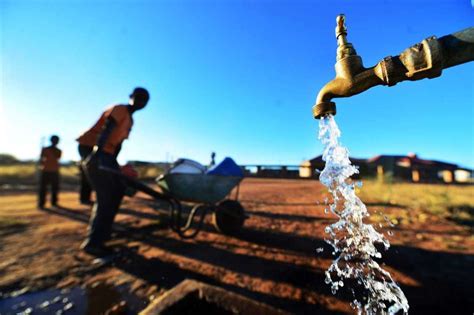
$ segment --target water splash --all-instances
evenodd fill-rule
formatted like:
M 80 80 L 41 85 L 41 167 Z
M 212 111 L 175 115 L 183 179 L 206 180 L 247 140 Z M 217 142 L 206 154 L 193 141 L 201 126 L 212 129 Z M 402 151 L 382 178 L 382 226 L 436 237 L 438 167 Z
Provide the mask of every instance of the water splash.
M 340 218 L 337 222 L 326 227 L 325 231 L 330 237 L 325 240 L 333 247 L 333 253 L 337 256 L 326 272 L 325 282 L 331 286 L 331 290 L 334 295 L 344 285 L 344 281 L 348 281 L 354 295 L 354 299 L 350 306 L 358 310 L 358 314 L 395 314 L 400 311 L 407 315 L 409 307 L 407 299 L 401 289 L 394 281 L 389 273 L 383 269 L 374 259 L 381 258 L 381 254 L 376 247 L 376 244 L 382 244 L 386 250 L 390 245 L 384 235 L 376 231 L 372 225 L 364 223 L 364 219 L 369 216 L 366 206 L 355 194 L 355 183 L 350 179 L 351 175 L 358 173 L 358 169 L 351 164 L 347 149 L 339 143 L 340 131 L 332 115 L 320 119 L 319 129 L 319 138 L 324 145 L 323 159 L 326 163 L 324 170 L 320 174 L 320 182 L 326 186 L 332 195 L 333 201 L 329 208 L 331 212 Z

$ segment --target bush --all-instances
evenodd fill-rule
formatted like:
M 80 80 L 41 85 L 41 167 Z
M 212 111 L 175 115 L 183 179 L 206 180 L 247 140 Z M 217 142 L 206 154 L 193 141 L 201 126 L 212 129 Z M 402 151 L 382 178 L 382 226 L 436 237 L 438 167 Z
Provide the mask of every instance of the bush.
M 2 153 L 0 153 L 0 165 L 9 165 L 18 163 L 19 161 L 16 157 L 10 154 Z

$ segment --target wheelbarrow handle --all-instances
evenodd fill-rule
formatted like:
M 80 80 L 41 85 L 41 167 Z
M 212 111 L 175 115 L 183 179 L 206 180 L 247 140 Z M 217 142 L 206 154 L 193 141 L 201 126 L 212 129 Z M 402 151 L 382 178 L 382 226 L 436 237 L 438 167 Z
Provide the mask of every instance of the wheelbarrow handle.
M 169 201 L 170 199 L 169 197 L 164 194 L 157 191 L 137 180 L 128 176 L 117 170 L 110 168 L 102 166 L 99 166 L 99 169 L 113 174 L 119 177 L 128 186 L 144 193 L 150 196 L 155 199 Z
M 156 200 L 162 200 L 169 203 L 171 211 L 171 217 L 170 226 L 173 231 L 177 232 L 180 237 L 187 239 L 194 238 L 202 228 L 203 222 L 209 205 L 197 204 L 191 211 L 188 216 L 184 225 L 181 224 L 182 208 L 180 201 L 171 197 L 171 196 L 158 192 L 134 178 L 127 176 L 118 170 L 102 166 L 98 166 L 100 170 L 107 172 L 116 176 L 128 186 L 144 193 L 150 196 Z M 193 220 L 200 208 L 204 208 L 203 209 L 198 222 L 198 226 L 192 232 L 191 229 Z

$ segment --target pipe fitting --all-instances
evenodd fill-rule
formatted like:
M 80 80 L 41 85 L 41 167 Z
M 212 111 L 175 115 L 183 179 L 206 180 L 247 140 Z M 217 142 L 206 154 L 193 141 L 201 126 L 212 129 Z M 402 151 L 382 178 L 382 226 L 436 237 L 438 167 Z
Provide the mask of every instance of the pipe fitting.
M 454 34 L 445 36 L 438 40 L 434 35 L 404 50 L 398 57 L 387 56 L 375 66 L 371 68 L 364 68 L 361 57 L 357 55 L 353 45 L 347 41 L 347 30 L 344 15 L 337 16 L 336 36 L 338 44 L 335 69 L 336 74 L 335 78 L 326 84 L 319 92 L 316 100 L 316 104 L 313 108 L 313 116 L 318 119 L 329 114 L 336 115 L 336 107 L 333 98 L 349 97 L 361 93 L 374 86 L 381 85 L 393 86 L 402 81 L 413 81 L 428 78 L 435 78 L 441 75 L 443 69 L 474 60 L 474 28 L 472 27 Z
M 441 46 L 435 36 L 432 36 L 410 47 L 400 54 L 399 58 L 408 71 L 405 74 L 408 80 L 417 80 L 425 78 L 434 78 L 441 75 L 443 67 L 443 59 Z
M 386 57 L 376 65 L 375 70 L 378 77 L 383 81 L 383 85 L 392 86 L 396 85 L 399 82 L 408 80 L 413 81 L 428 78 L 434 78 L 441 75 L 443 67 L 443 62 L 442 49 L 440 44 L 436 37 L 432 36 L 408 48 L 398 56 L 394 57 L 390 56 Z

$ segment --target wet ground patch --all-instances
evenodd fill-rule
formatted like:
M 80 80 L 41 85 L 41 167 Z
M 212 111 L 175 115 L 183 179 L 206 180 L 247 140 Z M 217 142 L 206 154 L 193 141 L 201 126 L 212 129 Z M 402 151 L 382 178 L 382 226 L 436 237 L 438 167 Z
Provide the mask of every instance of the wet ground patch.
M 9 294 L 4 296 L 0 296 L 0 314 L 6 315 L 11 314 L 53 314 L 60 315 L 64 314 L 77 315 L 86 315 L 111 313 L 116 314 L 136 314 L 146 306 L 146 303 L 137 297 L 129 293 L 129 288 L 126 286 L 115 286 L 102 282 L 97 282 L 87 286 L 83 286 L 64 289 L 49 289 L 33 292 L 24 292 L 25 290 L 14 291 Z

